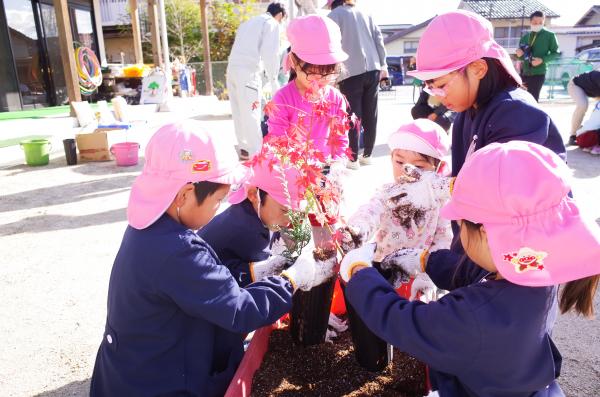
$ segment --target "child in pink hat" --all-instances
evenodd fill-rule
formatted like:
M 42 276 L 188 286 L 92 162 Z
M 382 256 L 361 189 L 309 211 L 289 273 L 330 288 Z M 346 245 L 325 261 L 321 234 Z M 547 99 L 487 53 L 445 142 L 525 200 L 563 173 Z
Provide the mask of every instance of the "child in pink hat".
M 327 159 L 336 160 L 345 158 L 345 154 L 348 147 L 348 138 L 346 134 L 334 140 L 329 139 L 332 132 L 332 120 L 345 118 L 348 105 L 343 95 L 332 85 L 340 74 L 342 63 L 349 57 L 342 49 L 340 28 L 329 18 L 316 15 L 309 15 L 291 20 L 286 31 L 291 45 L 291 51 L 287 56 L 286 63 L 292 72 L 293 79 L 276 93 L 272 101 L 265 110 L 268 116 L 268 136 L 288 136 L 298 127 L 307 132 L 315 148 Z
M 545 146 L 566 160 L 566 152 L 561 135 L 551 118 L 539 108 L 537 103 L 531 95 L 521 88 L 521 79 L 516 71 L 506 50 L 494 40 L 492 24 L 480 15 L 464 10 L 456 10 L 438 16 L 431 21 L 420 39 L 416 57 L 416 70 L 407 73 L 424 81 L 428 92 L 440 99 L 447 108 L 458 113 L 453 123 L 451 152 L 453 177 L 458 174 L 468 156 L 491 143 L 518 140 L 533 142 Z M 458 263 L 464 252 L 458 241 L 458 225 L 453 221 L 454 240 L 450 250 L 440 250 L 427 257 L 427 261 L 440 267 Z M 443 286 L 444 290 L 461 284 L 464 277 L 469 280 L 471 272 L 482 272 L 468 258 L 460 268 L 448 271 L 458 271 L 451 286 Z M 423 252 L 413 252 L 412 257 L 419 257 Z
M 592 316 L 594 296 L 600 279 L 600 228 L 594 222 L 583 217 L 575 201 L 570 198 L 569 169 L 559 156 L 543 146 L 523 141 L 512 141 L 504 144 L 494 143 L 481 149 L 468 159 L 456 179 L 450 201 L 441 211 L 443 216 L 460 222 L 460 240 L 469 258 L 488 273 L 484 279 L 474 278 L 434 303 L 409 302 L 398 296 L 371 266 L 373 247 L 369 246 L 348 253 L 342 262 L 340 274 L 348 283 L 346 287 L 347 297 L 366 324 L 378 335 L 395 346 L 428 364 L 431 384 L 440 396 L 565 396 L 556 380 L 560 374 L 562 358 L 550 336 L 559 305 L 563 313 L 573 309 L 581 314 Z M 407 256 L 398 256 L 390 264 L 408 274 L 415 274 L 422 267 Z M 430 262 L 425 271 L 444 282 Z M 559 299 L 558 284 L 566 283 Z M 446 285 L 455 273 L 445 273 Z
M 225 266 L 227 266 L 240 285 L 244 286 L 268 276 L 279 273 L 289 264 L 290 260 L 282 255 L 287 248 L 280 233 L 290 224 L 289 212 L 299 210 L 303 194 L 299 190 L 297 182 L 301 174 L 293 167 L 283 165 L 274 155 L 259 161 L 255 159 L 251 167 L 252 177 L 228 199 L 232 205 L 222 213 L 218 215 L 205 227 L 198 234 L 211 245 Z
M 296 287 L 310 288 L 321 267 L 317 267 L 309 251 L 287 270 L 284 277 L 273 276 L 241 288 L 210 246 L 195 231 L 209 222 L 228 195 L 231 185 L 241 184 L 247 179 L 248 169 L 240 165 L 234 148 L 223 134 L 206 132 L 199 122 L 188 121 L 164 126 L 153 135 L 146 148 L 144 168 L 132 186 L 127 213 L 129 223 L 113 266 L 109 284 L 107 318 L 104 334 L 97 356 L 91 383 L 90 396 L 174 395 L 223 396 L 242 357 L 244 334 L 274 322 L 291 309 L 292 295 Z
M 388 144 L 391 150 L 392 168 L 395 182 L 384 184 L 367 203 L 363 205 L 349 218 L 347 227 L 343 234 L 345 243 L 351 245 L 359 245 L 372 239 L 377 243 L 374 258 L 374 262 L 381 262 L 388 255 L 402 248 L 412 248 L 430 252 L 449 248 L 452 237 L 449 221 L 440 218 L 439 213 L 440 209 L 450 197 L 450 178 L 444 177 L 437 173 L 449 151 L 449 136 L 437 123 L 427 119 L 418 119 L 410 123 L 402 126 L 388 138 Z M 400 277 L 395 277 L 392 281 L 396 288 L 400 286 Z M 415 174 L 407 176 L 407 170 Z M 428 280 L 426 276 L 419 277 Z

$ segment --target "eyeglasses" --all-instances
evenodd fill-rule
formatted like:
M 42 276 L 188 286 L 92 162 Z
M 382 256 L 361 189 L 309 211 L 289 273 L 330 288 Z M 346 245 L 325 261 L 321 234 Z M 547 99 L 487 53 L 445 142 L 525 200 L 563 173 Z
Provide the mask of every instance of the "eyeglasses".
M 464 67 L 458 70 L 457 70 L 455 75 L 445 84 L 441 87 L 432 87 L 426 84 L 423 90 L 430 95 L 438 97 L 443 98 L 447 96 L 447 90 L 449 86 L 457 77 L 457 76 L 462 74 L 465 69 Z
M 305 70 L 306 64 L 305 64 L 301 66 L 300 67 L 301 71 L 305 74 L 308 81 L 316 81 L 325 80 L 329 82 L 333 82 L 336 81 L 340 74 L 338 71 L 326 74 L 316 73 Z

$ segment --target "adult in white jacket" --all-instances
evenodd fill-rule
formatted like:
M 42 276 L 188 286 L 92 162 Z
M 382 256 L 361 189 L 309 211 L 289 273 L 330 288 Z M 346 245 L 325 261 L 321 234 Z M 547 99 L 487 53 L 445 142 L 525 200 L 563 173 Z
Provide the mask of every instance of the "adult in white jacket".
M 241 159 L 245 159 L 259 151 L 262 143 L 262 134 L 260 130 L 262 89 L 263 81 L 260 74 L 264 71 L 274 93 L 279 87 L 277 79 L 280 66 L 279 50 L 280 40 L 280 24 L 287 14 L 285 6 L 278 2 L 272 2 L 268 7 L 266 12 L 243 23 L 239 26 L 229 58 L 227 72 L 227 86 Z

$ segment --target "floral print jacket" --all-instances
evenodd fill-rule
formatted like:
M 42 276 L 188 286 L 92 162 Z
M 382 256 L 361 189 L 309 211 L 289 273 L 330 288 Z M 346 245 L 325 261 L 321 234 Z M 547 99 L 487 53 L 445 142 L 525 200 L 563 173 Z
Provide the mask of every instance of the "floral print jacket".
M 387 255 L 399 249 L 408 248 L 418 248 L 427 249 L 431 252 L 441 249 L 448 249 L 452 240 L 452 232 L 449 221 L 440 217 L 440 208 L 450 199 L 451 178 L 441 176 L 433 172 L 423 172 L 418 180 L 411 182 L 390 183 L 383 185 L 367 203 L 363 205 L 348 220 L 349 225 L 360 230 L 364 243 L 373 239 L 377 244 L 374 261 L 379 262 Z

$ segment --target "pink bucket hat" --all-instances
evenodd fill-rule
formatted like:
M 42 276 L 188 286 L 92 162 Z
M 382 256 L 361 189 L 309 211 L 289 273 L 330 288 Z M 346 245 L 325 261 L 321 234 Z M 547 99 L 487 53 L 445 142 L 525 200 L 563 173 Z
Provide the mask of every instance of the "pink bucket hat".
M 248 178 L 249 169 L 239 163 L 237 154 L 233 146 L 222 133 L 212 133 L 205 131 L 201 123 L 192 119 L 179 123 L 165 125 L 152 136 L 145 150 L 145 163 L 142 172 L 134 182 L 130 194 L 127 215 L 129 224 L 136 229 L 143 229 L 151 225 L 168 209 L 180 188 L 187 183 L 205 181 L 233 185 L 242 183 Z
M 507 143 L 492 143 L 474 153 L 466 162 L 456 178 L 451 200 L 440 212 L 443 217 L 453 220 L 466 220 L 483 224 L 494 263 L 502 276 L 515 284 L 531 286 L 549 286 L 587 277 L 600 273 L 600 227 L 582 216 L 574 200 L 568 197 L 570 172 L 566 164 L 553 151 L 534 143 L 519 141 L 512 141 Z
M 436 123 L 428 119 L 418 119 L 402 126 L 388 138 L 388 144 L 391 150 L 398 149 L 402 149 L 414 151 L 443 161 L 448 154 L 450 146 L 450 138 L 443 128 Z
M 437 78 L 464 67 L 472 62 L 485 57 L 498 59 L 506 70 L 518 84 L 523 83 L 506 50 L 493 39 L 493 32 L 491 22 L 477 14 L 462 10 L 457 10 L 440 15 L 433 19 L 428 26 L 420 39 L 416 56 L 417 70 L 406 72 L 412 76 L 424 81 Z
M 316 65 L 327 65 L 340 63 L 348 59 L 348 54 L 343 51 L 341 40 L 341 32 L 339 26 L 330 18 L 312 14 L 291 20 L 287 29 L 287 36 L 291 46 L 291 51 L 297 55 L 303 61 Z
M 287 166 L 283 166 L 279 160 L 272 155 L 265 159 L 257 160 L 251 167 L 251 176 L 244 185 L 244 188 L 237 191 L 230 196 L 229 202 L 232 204 L 237 204 L 245 200 L 247 196 L 247 191 L 250 186 L 254 186 L 268 193 L 268 195 L 280 204 L 284 206 L 290 206 L 292 210 L 298 210 L 303 197 L 300 191 L 297 183 L 300 176 L 298 170 L 293 167 Z M 284 181 L 287 185 L 287 191 L 289 194 L 289 199 L 284 188 Z

